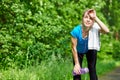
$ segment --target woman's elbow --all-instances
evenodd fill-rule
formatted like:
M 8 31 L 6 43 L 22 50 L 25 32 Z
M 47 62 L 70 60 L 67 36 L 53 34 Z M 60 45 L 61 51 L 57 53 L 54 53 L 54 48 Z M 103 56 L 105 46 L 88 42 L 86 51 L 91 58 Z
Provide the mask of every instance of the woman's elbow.
M 110 31 L 109 28 L 106 32 L 107 33 L 111 32 Z
M 109 33 L 110 31 L 108 28 L 105 32 L 105 33 Z

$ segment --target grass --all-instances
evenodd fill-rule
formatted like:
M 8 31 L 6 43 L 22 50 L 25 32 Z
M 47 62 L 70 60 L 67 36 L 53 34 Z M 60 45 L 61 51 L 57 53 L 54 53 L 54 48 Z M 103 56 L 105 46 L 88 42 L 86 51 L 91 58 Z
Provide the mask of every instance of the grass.
M 54 55 L 48 60 L 43 61 L 40 65 L 34 66 L 30 66 L 23 69 L 18 69 L 17 67 L 14 69 L 10 68 L 9 70 L 1 70 L 0 73 L 0 80 L 72 80 L 72 71 L 73 67 L 72 63 L 72 59 L 66 59 L 60 58 L 62 57 L 56 58 Z M 115 67 L 115 63 L 114 59 L 113 61 L 98 60 L 97 63 L 97 72 L 99 76 L 102 75 L 103 75 L 107 72 L 111 70 Z M 89 80 L 89 78 L 88 74 L 86 74 L 82 76 L 82 80 Z M 86 61 L 84 60 L 83 66 L 85 67 L 86 65 Z

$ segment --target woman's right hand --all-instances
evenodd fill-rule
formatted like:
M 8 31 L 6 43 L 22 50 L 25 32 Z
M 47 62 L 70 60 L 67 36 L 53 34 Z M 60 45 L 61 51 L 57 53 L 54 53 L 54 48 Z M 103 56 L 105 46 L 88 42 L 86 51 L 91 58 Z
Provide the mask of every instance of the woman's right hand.
M 80 68 L 81 68 L 79 64 L 75 64 L 74 68 L 74 72 L 77 74 L 78 74 L 82 73 L 80 72 Z

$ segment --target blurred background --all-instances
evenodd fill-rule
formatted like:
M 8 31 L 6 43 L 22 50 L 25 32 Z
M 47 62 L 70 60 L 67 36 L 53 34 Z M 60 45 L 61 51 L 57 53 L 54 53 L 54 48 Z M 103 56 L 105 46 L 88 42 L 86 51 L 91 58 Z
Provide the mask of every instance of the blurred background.
M 72 62 L 72 57 L 70 39 L 70 32 L 73 28 L 75 26 L 81 23 L 82 15 L 83 11 L 89 8 L 92 8 L 96 10 L 97 14 L 98 17 L 109 27 L 110 31 L 110 33 L 105 35 L 101 35 L 101 49 L 98 53 L 97 70 L 97 72 L 99 76 L 113 69 L 117 66 L 119 66 L 120 54 L 120 17 L 120 0 L 1 0 L 0 3 L 0 79 L 3 80 L 72 80 L 72 71 L 73 67 Z M 83 76 L 83 80 L 87 80 L 89 79 L 87 74 Z M 85 58 L 83 65 L 86 66 L 86 60 Z

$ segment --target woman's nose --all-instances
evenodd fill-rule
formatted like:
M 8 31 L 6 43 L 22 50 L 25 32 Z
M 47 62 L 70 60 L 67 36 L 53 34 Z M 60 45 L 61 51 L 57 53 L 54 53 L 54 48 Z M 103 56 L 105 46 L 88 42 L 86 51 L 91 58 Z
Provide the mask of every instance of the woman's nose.
M 90 18 L 87 18 L 87 21 L 90 21 Z

